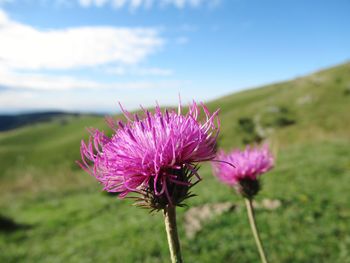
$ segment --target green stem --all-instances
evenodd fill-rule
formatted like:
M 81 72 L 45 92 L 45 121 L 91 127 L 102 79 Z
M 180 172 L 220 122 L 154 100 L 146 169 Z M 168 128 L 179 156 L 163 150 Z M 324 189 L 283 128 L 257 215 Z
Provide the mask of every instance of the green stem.
M 181 263 L 183 262 L 181 253 L 181 249 L 177 230 L 176 217 L 176 207 L 167 205 L 165 209 L 164 210 L 164 217 L 165 225 L 170 253 L 172 263 Z
M 248 216 L 250 224 L 255 240 L 260 256 L 261 260 L 263 263 L 267 263 L 268 262 L 266 257 L 262 243 L 257 228 L 255 220 L 254 211 L 252 203 L 252 199 L 246 198 L 245 199 L 245 203 L 247 208 Z

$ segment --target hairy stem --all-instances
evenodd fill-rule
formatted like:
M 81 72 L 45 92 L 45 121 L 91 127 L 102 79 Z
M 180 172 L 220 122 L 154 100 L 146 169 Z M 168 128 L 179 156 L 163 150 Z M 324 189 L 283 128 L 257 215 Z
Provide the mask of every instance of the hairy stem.
M 264 249 L 260 238 L 259 233 L 257 229 L 254 213 L 254 211 L 252 203 L 252 199 L 248 198 L 245 198 L 245 202 L 247 209 L 248 216 L 252 232 L 253 232 L 254 237 L 260 256 L 261 260 L 263 263 L 267 263 L 268 262 L 266 257 Z
M 172 263 L 181 263 L 183 262 L 181 252 L 180 244 L 177 230 L 176 217 L 176 207 L 174 206 L 167 205 L 165 209 L 164 210 L 164 217 L 165 225 L 170 253 Z

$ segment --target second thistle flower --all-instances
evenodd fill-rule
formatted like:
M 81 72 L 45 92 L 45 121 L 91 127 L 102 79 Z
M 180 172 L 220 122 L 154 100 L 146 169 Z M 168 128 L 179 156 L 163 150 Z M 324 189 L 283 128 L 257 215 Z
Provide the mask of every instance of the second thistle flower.
M 237 150 L 227 153 L 221 150 L 217 155 L 217 159 L 223 162 L 216 162 L 212 164 L 213 166 L 214 174 L 218 179 L 224 183 L 235 187 L 241 195 L 247 198 L 251 198 L 259 192 L 260 186 L 259 177 L 274 167 L 274 158 L 266 144 L 260 148 L 258 147 L 252 147 L 248 146 L 244 151 Z M 228 165 L 227 163 L 234 165 L 232 166 Z

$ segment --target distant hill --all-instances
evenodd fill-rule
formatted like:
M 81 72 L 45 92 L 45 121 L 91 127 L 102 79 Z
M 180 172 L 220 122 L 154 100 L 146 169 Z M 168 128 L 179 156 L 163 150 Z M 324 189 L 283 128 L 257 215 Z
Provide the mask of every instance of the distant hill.
M 287 145 L 298 143 L 328 140 L 334 138 L 350 138 L 350 63 L 347 63 L 288 81 L 277 83 L 233 94 L 208 103 L 210 109 L 220 108 L 221 112 L 222 132 L 221 131 L 222 145 L 228 147 L 242 143 L 267 138 L 277 141 L 279 145 Z
M 0 115 L 0 131 L 4 131 L 13 129 L 21 127 L 27 125 L 29 125 L 41 122 L 45 122 L 50 121 L 58 117 L 71 116 L 76 116 L 80 114 L 74 114 L 56 111 L 51 112 L 29 113 L 24 114 L 8 115 Z

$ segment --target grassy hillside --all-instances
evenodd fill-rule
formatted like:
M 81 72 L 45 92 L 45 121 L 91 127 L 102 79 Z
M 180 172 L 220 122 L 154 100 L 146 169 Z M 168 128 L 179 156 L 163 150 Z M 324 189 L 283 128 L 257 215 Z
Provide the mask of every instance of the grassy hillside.
M 343 64 L 308 76 L 231 95 L 209 103 L 211 109 L 221 108 L 222 130 L 219 143 L 225 149 L 267 139 L 278 157 L 276 168 L 263 178 L 263 189 L 257 201 L 269 198 L 281 201 L 281 206 L 275 210 L 261 209 L 257 211 L 257 218 L 271 262 L 350 262 L 350 193 L 348 189 L 350 182 L 350 64 Z M 148 211 L 130 206 L 130 200 L 120 200 L 100 192 L 100 186 L 89 176 L 78 169 L 74 162 L 79 156 L 80 139 L 88 136 L 85 127 L 97 127 L 107 130 L 102 118 L 87 116 L 68 116 L 64 122 L 55 120 L 0 133 L 0 262 L 168 262 L 168 252 L 161 214 L 148 215 Z M 200 172 L 204 180 L 196 186 L 195 192 L 198 196 L 188 201 L 190 207 L 229 201 L 237 204 L 237 209 L 215 216 L 204 224 L 202 229 L 192 238 L 186 236 L 184 224 L 185 213 L 189 208 L 179 209 L 180 234 L 186 262 L 258 262 L 258 257 L 242 205 L 241 200 L 229 189 L 219 183 L 212 177 L 210 167 L 204 164 Z

